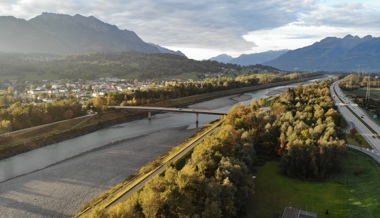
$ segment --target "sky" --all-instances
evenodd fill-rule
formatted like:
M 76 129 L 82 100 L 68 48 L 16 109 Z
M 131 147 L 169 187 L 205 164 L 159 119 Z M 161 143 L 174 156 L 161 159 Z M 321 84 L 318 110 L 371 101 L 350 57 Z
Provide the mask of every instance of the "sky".
M 46 12 L 71 15 L 80 14 L 84 16 L 93 16 L 106 23 L 115 25 L 119 28 L 134 31 L 142 40 L 174 50 L 180 50 L 189 58 L 200 60 L 207 59 L 222 54 L 227 54 L 234 57 L 244 54 L 249 54 L 263 52 L 271 50 L 296 49 L 310 45 L 327 37 L 337 37 L 342 38 L 348 34 L 361 37 L 368 35 L 375 37 L 380 37 L 380 0 L 189 0 L 67 0 L 63 1 L 45 0 L 0 0 L 0 16 L 12 16 L 23 19 L 28 20 Z

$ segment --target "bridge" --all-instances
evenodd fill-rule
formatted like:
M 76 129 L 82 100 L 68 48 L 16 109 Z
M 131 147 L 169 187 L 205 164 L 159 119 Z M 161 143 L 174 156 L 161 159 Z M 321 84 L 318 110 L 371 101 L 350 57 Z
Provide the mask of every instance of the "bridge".
M 173 112 L 188 113 L 192 113 L 196 114 L 196 123 L 198 123 L 198 114 L 220 115 L 222 116 L 227 114 L 228 113 L 223 111 L 207 110 L 201 109 L 181 108 L 175 108 L 157 107 L 137 106 L 109 106 L 109 108 L 113 108 L 123 110 L 131 110 L 144 111 L 148 111 L 148 118 L 150 121 L 151 117 L 151 113 L 152 111 L 163 112 Z

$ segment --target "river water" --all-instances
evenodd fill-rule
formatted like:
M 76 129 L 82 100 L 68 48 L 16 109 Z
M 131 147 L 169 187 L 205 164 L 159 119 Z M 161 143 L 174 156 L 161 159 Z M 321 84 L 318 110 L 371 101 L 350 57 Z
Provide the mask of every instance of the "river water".
M 92 133 L 68 140 L 50 145 L 8 158 L 0 161 L 0 182 L 42 169 L 70 158 L 114 142 L 147 134 L 170 128 L 182 126 L 188 126 L 189 129 L 196 128 L 196 115 L 184 113 L 166 113 L 155 115 L 152 120 L 145 119 L 133 121 L 106 128 Z M 227 111 L 235 105 L 244 102 L 248 105 L 253 98 L 259 99 L 268 97 L 268 93 L 288 87 L 295 87 L 296 85 L 282 86 L 247 93 L 245 94 L 251 96 L 251 100 L 241 101 L 231 105 L 231 104 L 214 109 L 220 111 Z M 199 114 L 199 121 L 198 128 L 203 126 L 208 123 L 219 118 L 219 115 L 207 115 Z M 302 84 L 306 84 L 317 80 L 311 80 Z

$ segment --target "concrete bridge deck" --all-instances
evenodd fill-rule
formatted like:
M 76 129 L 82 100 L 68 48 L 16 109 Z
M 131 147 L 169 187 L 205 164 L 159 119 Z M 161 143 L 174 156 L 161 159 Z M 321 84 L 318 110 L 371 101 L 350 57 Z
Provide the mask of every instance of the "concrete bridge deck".
M 175 108 L 157 107 L 137 106 L 109 106 L 109 108 L 113 108 L 123 110 L 133 110 L 144 111 L 148 111 L 148 119 L 151 119 L 151 113 L 152 111 L 163 112 L 172 112 L 189 113 L 193 113 L 197 115 L 196 118 L 196 123 L 198 123 L 198 114 L 200 114 L 221 115 L 222 116 L 227 114 L 229 112 L 210 110 L 199 109 L 183 108 Z

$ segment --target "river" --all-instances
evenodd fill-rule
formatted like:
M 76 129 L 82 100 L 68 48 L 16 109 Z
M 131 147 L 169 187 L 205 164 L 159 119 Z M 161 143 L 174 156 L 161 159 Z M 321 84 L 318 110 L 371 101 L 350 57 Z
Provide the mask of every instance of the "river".
M 144 119 L 113 126 L 93 133 L 41 148 L 0 161 L 0 179 L 0 218 L 17 217 L 39 218 L 60 217 L 71 217 L 78 211 L 80 207 L 124 180 L 129 176 L 138 172 L 140 168 L 168 151 L 173 147 L 192 135 L 202 126 L 220 116 L 199 115 L 199 127 L 195 125 L 196 115 L 181 113 L 162 113 L 154 116 L 152 120 Z M 258 99 L 268 97 L 267 93 L 279 93 L 291 86 L 283 86 L 239 95 L 220 98 L 193 105 L 192 108 L 211 109 L 227 111 L 234 105 L 243 102 L 247 104 L 254 98 Z
M 129 122 L 107 128 L 85 135 L 30 151 L 0 161 L 0 182 L 11 179 L 15 177 L 45 168 L 49 166 L 63 161 L 67 159 L 117 141 L 140 136 L 166 129 L 182 126 L 188 126 L 188 129 L 198 128 L 195 123 L 196 118 L 194 114 L 180 113 L 167 113 L 155 115 L 152 120 L 143 119 Z M 248 105 L 253 98 L 259 99 L 268 97 L 268 93 L 278 90 L 282 90 L 285 88 L 294 87 L 297 85 L 289 85 L 287 86 L 281 86 L 252 92 L 244 94 L 250 96 L 248 101 L 247 98 L 232 105 L 230 101 L 224 102 L 217 99 L 202 103 L 212 105 L 207 108 L 209 108 L 221 111 L 227 111 L 235 105 L 243 102 Z M 199 114 L 199 122 L 198 127 L 201 127 L 210 122 L 221 117 L 217 115 L 207 115 Z M 305 84 L 316 81 L 314 79 L 304 83 Z M 196 104 L 189 107 L 198 108 Z

